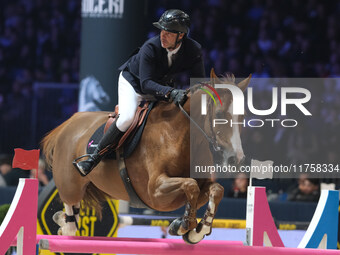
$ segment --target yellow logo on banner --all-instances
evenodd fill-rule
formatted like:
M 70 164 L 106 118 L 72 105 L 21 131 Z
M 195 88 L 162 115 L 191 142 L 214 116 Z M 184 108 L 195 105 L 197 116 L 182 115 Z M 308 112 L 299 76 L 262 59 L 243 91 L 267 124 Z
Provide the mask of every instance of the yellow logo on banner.
M 80 226 L 76 234 L 78 236 L 96 236 L 117 237 L 118 221 L 118 213 L 119 201 L 115 200 L 107 199 L 103 206 L 103 217 L 101 221 L 97 216 L 95 209 L 91 208 L 81 209 L 79 214 L 80 218 L 78 226 Z M 56 235 L 59 227 L 52 219 L 53 214 L 58 211 L 64 210 L 62 203 L 60 201 L 57 188 L 50 193 L 50 195 L 43 201 L 39 200 L 38 217 L 37 230 L 37 234 L 46 235 Z M 40 254 L 50 255 L 55 254 L 46 250 L 42 250 Z

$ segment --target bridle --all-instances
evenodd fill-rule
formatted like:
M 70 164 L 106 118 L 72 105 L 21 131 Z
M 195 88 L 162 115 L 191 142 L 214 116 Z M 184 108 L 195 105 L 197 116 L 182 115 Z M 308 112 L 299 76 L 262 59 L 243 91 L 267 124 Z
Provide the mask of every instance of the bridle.
M 222 152 L 224 150 L 219 145 L 217 141 L 216 136 L 209 136 L 199 125 L 185 110 L 181 104 L 179 104 L 180 111 L 188 118 L 190 122 L 194 124 L 196 128 L 200 131 L 208 142 L 209 143 L 209 147 L 211 152 Z M 251 164 L 251 158 L 244 156 L 240 162 L 239 161 L 238 165 L 243 165 L 250 166 Z M 186 94 L 188 94 L 190 92 L 190 88 L 186 90 Z M 203 83 L 198 84 L 201 85 L 203 85 Z M 212 154 L 215 155 L 214 153 Z
M 196 121 L 195 122 L 180 104 L 179 107 L 183 114 L 189 119 L 191 123 L 193 123 L 196 127 L 204 136 L 209 143 L 210 146 L 216 151 L 221 151 L 221 147 L 219 146 L 218 145 L 216 137 L 211 137 L 198 125 Z
M 203 135 L 208 142 L 210 147 L 214 149 L 214 151 L 221 151 L 221 147 L 218 144 L 216 137 L 212 136 L 209 136 L 197 123 L 185 110 L 182 106 L 183 105 L 179 104 L 179 107 L 182 113 L 188 118 L 190 122 L 196 126 L 196 127 Z M 186 90 L 186 94 L 188 94 L 190 89 L 190 88 Z

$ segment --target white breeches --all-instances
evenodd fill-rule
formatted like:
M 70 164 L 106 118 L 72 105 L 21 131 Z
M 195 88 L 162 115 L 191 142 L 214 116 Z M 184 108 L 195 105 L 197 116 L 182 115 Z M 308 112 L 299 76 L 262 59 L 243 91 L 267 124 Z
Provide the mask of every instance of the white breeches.
M 119 117 L 116 124 L 118 129 L 123 132 L 127 131 L 133 121 L 136 112 L 139 105 L 142 101 L 155 101 L 155 97 L 151 95 L 146 95 L 138 94 L 134 89 L 130 83 L 123 77 L 121 72 L 119 76 L 118 85 L 118 97 L 119 113 Z

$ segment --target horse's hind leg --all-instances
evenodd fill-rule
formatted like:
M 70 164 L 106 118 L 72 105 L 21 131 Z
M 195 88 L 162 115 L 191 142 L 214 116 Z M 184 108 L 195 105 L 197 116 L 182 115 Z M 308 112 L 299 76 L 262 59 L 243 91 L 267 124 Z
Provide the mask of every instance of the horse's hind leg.
M 200 190 L 196 180 L 189 178 L 185 178 L 169 177 L 164 174 L 158 177 L 154 183 L 154 185 L 149 186 L 149 188 L 153 197 L 153 207 L 156 208 L 167 209 L 173 204 L 177 204 L 182 203 L 183 199 L 187 200 L 186 205 L 186 209 L 183 217 L 174 221 L 169 228 L 169 233 L 173 235 L 183 235 L 197 226 L 196 212 L 197 208 L 197 200 L 200 194 Z
M 53 221 L 59 225 L 60 227 L 58 231 L 58 235 L 62 235 L 75 236 L 76 232 L 78 229 L 79 219 L 80 203 L 75 204 L 77 205 L 71 206 L 67 204 L 64 204 L 65 210 L 65 212 L 61 211 L 56 212 L 53 216 Z
M 223 197 L 224 192 L 224 188 L 220 184 L 216 183 L 210 183 L 205 184 L 200 195 L 200 199 L 202 196 L 202 200 L 199 199 L 199 204 L 198 209 L 200 205 L 206 203 L 206 195 L 204 191 L 208 188 L 209 190 L 209 202 L 207 208 L 203 217 L 196 228 L 190 231 L 183 236 L 183 239 L 187 242 L 193 244 L 197 243 L 203 239 L 205 235 L 210 235 L 212 228 L 212 223 L 217 210 L 219 204 Z
M 53 168 L 54 179 L 59 192 L 60 199 L 64 202 L 65 212 L 61 211 L 57 212 L 53 217 L 53 220 L 61 227 L 58 231 L 58 235 L 70 235 L 74 236 L 78 229 L 79 215 L 80 203 L 84 196 L 88 180 L 82 179 L 82 177 L 77 173 L 75 169 L 71 168 L 63 174 L 56 172 L 57 169 L 61 169 L 63 167 L 61 166 Z

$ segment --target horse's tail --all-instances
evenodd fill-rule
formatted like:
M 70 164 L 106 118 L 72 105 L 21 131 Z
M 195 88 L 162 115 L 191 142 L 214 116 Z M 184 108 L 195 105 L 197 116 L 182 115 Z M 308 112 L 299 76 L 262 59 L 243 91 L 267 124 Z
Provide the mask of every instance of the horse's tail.
M 53 160 L 53 156 L 54 150 L 57 140 L 58 137 L 60 133 L 69 122 L 71 118 L 69 119 L 48 133 L 47 134 L 42 140 L 40 144 L 40 145 L 45 156 L 46 163 L 51 167 L 52 167 Z
M 94 208 L 97 216 L 101 219 L 102 217 L 102 207 L 103 201 L 104 203 L 108 197 L 109 199 L 109 195 L 99 189 L 91 182 L 87 185 L 86 190 L 86 191 L 83 198 L 83 205 L 86 209 L 86 207 Z
M 45 156 L 46 162 L 52 168 L 54 150 L 57 142 L 60 137 L 60 135 L 64 129 L 72 120 L 74 115 L 72 117 L 51 131 L 42 139 L 41 143 L 41 147 L 43 152 Z M 95 185 L 90 182 L 86 187 L 86 191 L 83 198 L 83 207 L 93 207 L 100 218 L 101 218 L 102 206 L 101 207 L 102 202 L 106 201 L 106 198 L 109 197 L 106 193 L 98 189 Z
M 57 137 L 61 129 L 63 128 L 64 124 L 64 123 L 62 124 L 51 131 L 44 137 L 40 143 L 40 147 L 42 148 L 43 154 L 44 152 L 46 162 L 49 167 L 52 167 L 53 160 L 53 156 L 54 148 L 56 143 Z

